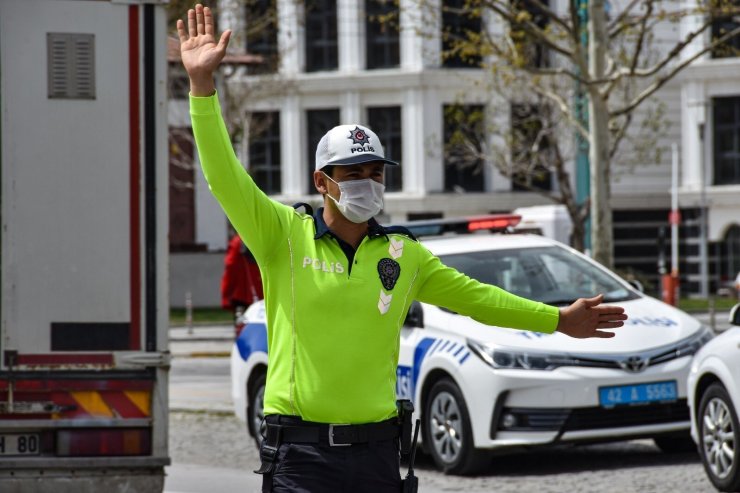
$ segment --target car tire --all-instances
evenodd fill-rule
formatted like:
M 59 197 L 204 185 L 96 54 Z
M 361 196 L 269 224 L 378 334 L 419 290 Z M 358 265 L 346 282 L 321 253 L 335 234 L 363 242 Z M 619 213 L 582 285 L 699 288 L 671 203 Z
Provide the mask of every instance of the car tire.
M 250 434 L 254 439 L 258 450 L 265 432 L 264 411 L 264 394 L 266 379 L 266 373 L 260 372 L 254 380 L 251 386 L 248 385 L 247 393 L 248 397 L 247 416 L 247 424 Z
M 740 428 L 737 414 L 727 390 L 719 383 L 715 382 L 708 387 L 701 397 L 698 408 L 697 420 L 699 440 L 699 450 L 705 470 L 710 480 L 718 490 L 727 492 L 740 490 L 740 458 L 737 454 L 737 445 L 740 441 Z
M 686 431 L 686 432 L 657 436 L 653 438 L 655 445 L 664 453 L 678 453 L 697 452 L 697 446 L 691 437 L 690 432 Z
M 446 378 L 438 381 L 432 386 L 425 401 L 425 406 L 423 416 L 423 438 L 427 452 L 431 455 L 435 463 L 445 474 L 466 475 L 473 474 L 480 471 L 490 464 L 491 455 L 488 450 L 475 449 L 469 415 L 465 401 L 459 388 L 451 379 Z

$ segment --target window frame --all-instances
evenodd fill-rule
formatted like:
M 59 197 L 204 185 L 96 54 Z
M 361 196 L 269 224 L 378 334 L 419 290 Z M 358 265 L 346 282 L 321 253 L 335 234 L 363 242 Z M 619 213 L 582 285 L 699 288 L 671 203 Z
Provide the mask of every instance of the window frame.
M 308 158 L 307 161 L 309 179 L 307 185 L 306 193 L 310 195 L 318 193 L 315 188 L 313 180 L 313 174 L 316 169 L 315 162 L 316 148 L 323 135 L 334 127 L 340 124 L 341 114 L 340 108 L 313 108 L 307 109 L 305 115 L 306 119 L 307 153 Z
M 307 3 L 305 13 L 305 72 L 311 72 L 330 71 L 338 69 L 338 25 L 337 4 L 336 0 L 313 0 Z M 318 33 L 312 29 L 317 28 Z
M 396 68 L 400 66 L 400 37 L 399 24 L 400 10 L 397 4 L 392 0 L 365 0 L 365 31 L 366 69 L 371 70 L 389 68 Z M 374 17 L 379 16 L 388 16 L 395 13 L 395 21 L 386 21 L 382 24 Z
M 402 111 L 402 106 L 374 106 L 367 108 L 367 115 L 368 127 L 374 131 L 383 145 L 386 159 L 387 158 L 400 163 L 402 154 L 403 144 Z M 385 184 L 387 192 L 398 192 L 403 190 L 402 166 L 385 165 Z
M 261 111 L 250 113 L 250 132 L 248 140 L 248 154 L 249 172 L 258 187 L 268 195 L 277 195 L 282 193 L 282 169 L 280 111 Z M 259 146 L 264 146 L 264 161 L 258 158 L 260 152 L 254 147 Z M 269 124 L 265 126 L 261 121 L 264 118 L 270 119 Z M 256 132 L 251 131 L 257 126 Z
M 735 185 L 740 184 L 740 95 L 725 97 L 712 97 L 712 122 L 713 126 L 712 139 L 713 163 L 713 185 Z M 723 138 L 728 136 L 732 140 L 730 149 L 721 150 L 720 146 Z M 728 121 L 718 121 L 727 110 L 733 113 Z

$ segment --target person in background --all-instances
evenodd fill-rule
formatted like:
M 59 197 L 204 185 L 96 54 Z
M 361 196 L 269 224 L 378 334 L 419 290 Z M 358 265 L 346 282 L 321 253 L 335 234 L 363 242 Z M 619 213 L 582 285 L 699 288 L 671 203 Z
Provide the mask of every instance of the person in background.
M 239 310 L 243 311 L 253 303 L 263 298 L 263 290 L 260 269 L 254 257 L 238 235 L 234 234 L 228 245 L 224 261 L 224 269 L 221 281 L 221 290 L 222 308 L 236 314 Z

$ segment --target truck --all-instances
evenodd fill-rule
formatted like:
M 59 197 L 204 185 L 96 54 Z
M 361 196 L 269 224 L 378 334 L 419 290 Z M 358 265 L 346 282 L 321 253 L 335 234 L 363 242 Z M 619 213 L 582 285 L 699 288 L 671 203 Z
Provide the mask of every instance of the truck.
M 2 281 L 0 300 L 0 492 L 161 492 L 164 487 L 164 468 L 168 463 L 168 244 L 166 50 L 167 28 L 164 2 L 140 0 L 3 0 L 0 4 L 0 270 Z
M 521 216 L 521 220 L 518 225 L 513 229 L 518 232 L 528 232 L 538 234 L 555 240 L 565 244 L 570 244 L 570 237 L 572 230 L 572 221 L 564 205 L 556 204 L 525 207 L 521 207 L 513 210 L 512 214 Z

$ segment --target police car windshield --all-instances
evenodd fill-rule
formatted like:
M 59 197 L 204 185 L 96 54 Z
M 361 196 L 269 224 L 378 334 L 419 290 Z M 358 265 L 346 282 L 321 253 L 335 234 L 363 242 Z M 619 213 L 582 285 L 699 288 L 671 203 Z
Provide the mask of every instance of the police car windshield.
M 606 302 L 613 302 L 631 300 L 640 297 L 635 293 L 626 287 L 613 276 L 597 268 L 590 263 L 562 248 L 554 247 L 525 248 L 513 250 L 493 250 L 444 255 L 439 256 L 443 263 L 460 271 L 481 282 L 496 285 L 516 295 L 554 305 L 569 304 L 579 298 L 593 296 L 603 292 Z

